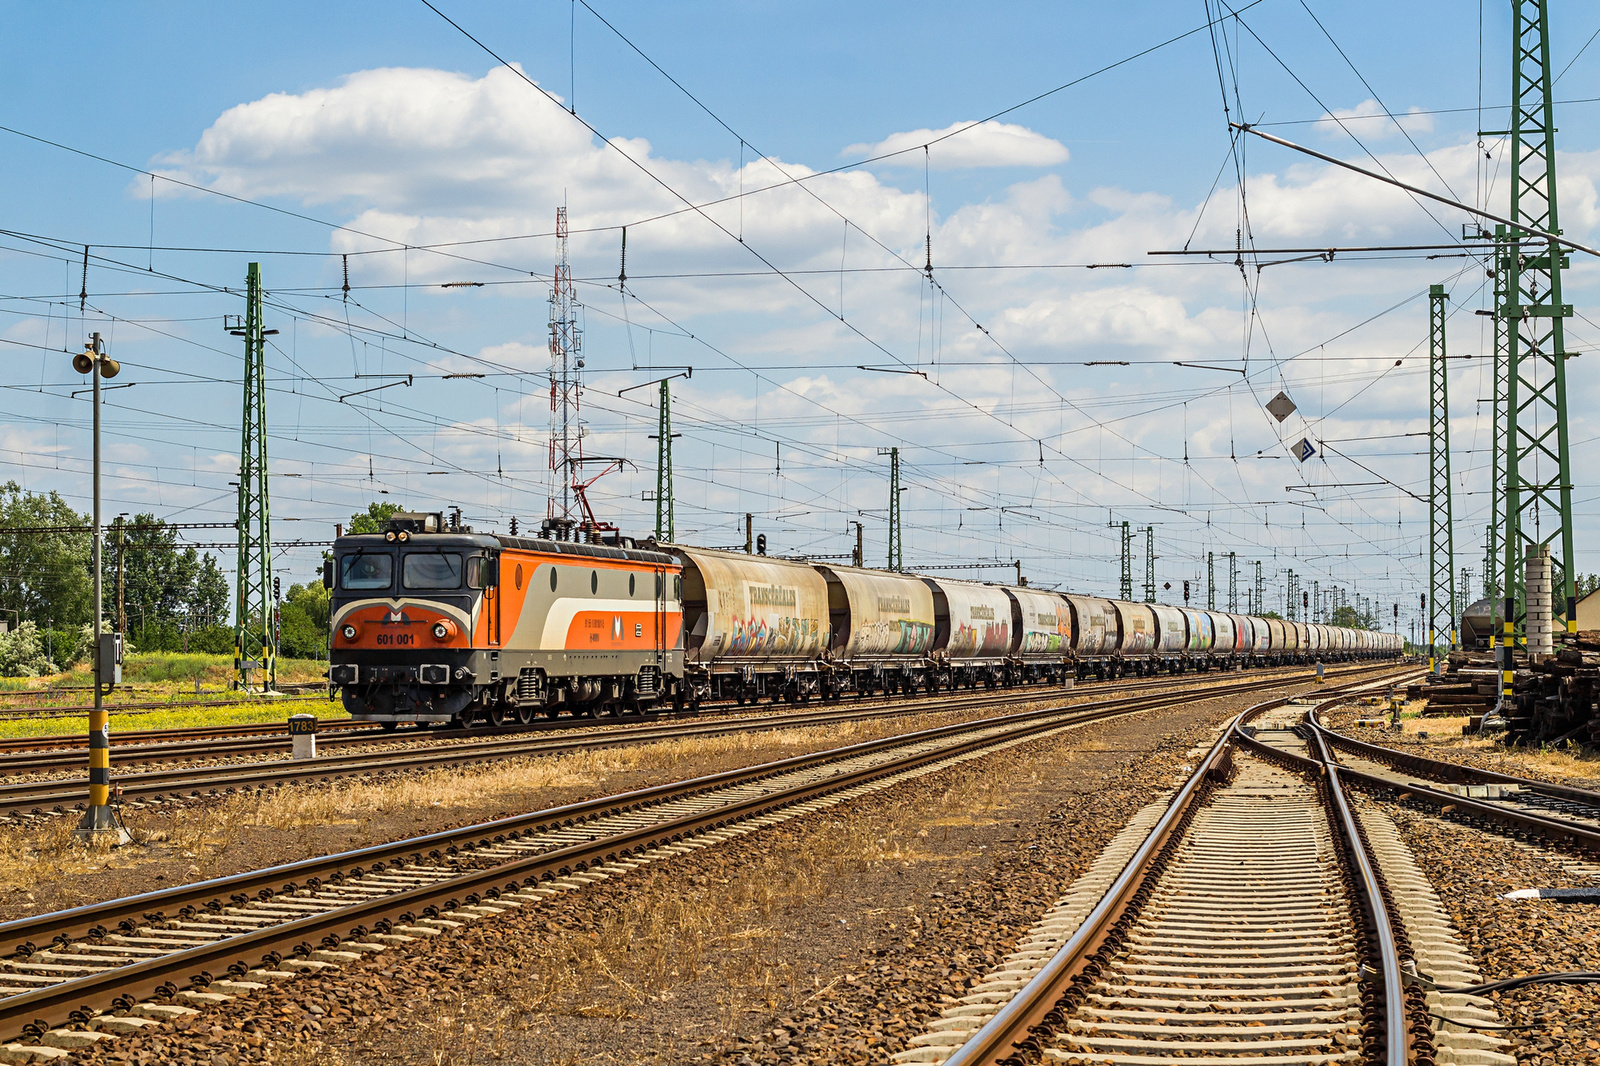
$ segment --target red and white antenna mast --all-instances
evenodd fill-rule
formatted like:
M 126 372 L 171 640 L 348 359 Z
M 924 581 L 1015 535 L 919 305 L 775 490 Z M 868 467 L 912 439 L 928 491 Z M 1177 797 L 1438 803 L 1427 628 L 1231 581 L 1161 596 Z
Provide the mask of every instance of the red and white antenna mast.
M 569 530 L 579 521 L 574 514 L 574 486 L 582 464 L 582 441 L 584 430 L 581 414 L 582 328 L 578 321 L 581 307 L 575 293 L 568 257 L 568 223 L 566 206 L 560 206 L 556 218 L 557 257 L 550 303 L 549 327 L 551 424 L 549 449 L 550 487 L 548 510 L 549 525 Z

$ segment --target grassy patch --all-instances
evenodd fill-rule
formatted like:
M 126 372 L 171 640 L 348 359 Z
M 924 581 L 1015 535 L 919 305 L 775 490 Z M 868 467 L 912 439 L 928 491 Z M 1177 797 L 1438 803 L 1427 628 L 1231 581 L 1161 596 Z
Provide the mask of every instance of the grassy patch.
M 127 731 L 208 727 L 237 724 L 283 723 L 290 714 L 311 713 L 323 720 L 342 719 L 350 717 L 339 701 L 315 700 L 276 700 L 257 697 L 217 706 L 199 707 L 175 707 L 171 709 L 110 715 L 113 756 L 117 733 Z M 23 737 L 83 734 L 89 729 L 86 715 L 8 719 L 0 720 L 0 737 Z

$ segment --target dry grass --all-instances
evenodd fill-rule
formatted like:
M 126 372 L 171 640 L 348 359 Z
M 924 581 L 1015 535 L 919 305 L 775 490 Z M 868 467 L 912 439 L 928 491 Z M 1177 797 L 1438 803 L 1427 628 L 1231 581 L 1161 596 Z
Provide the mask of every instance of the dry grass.
M 849 891 L 856 877 L 877 868 L 940 861 L 928 838 L 954 826 L 1005 820 L 1013 796 L 1039 784 L 1045 762 L 1062 758 L 1054 747 L 1005 753 L 1007 771 L 997 780 L 990 765 L 968 763 L 942 772 L 940 791 L 891 792 L 845 816 L 818 815 L 802 831 L 735 858 L 720 848 L 671 866 L 652 865 L 628 876 L 628 889 L 591 908 L 579 896 L 549 904 L 555 923 L 519 940 L 510 951 L 480 927 L 471 931 L 479 955 L 497 961 L 478 972 L 478 989 L 467 997 L 445 990 L 420 1011 L 404 1033 L 365 1034 L 370 1040 L 405 1059 L 445 1066 L 494 1061 L 541 1066 L 567 1066 L 595 1060 L 600 1048 L 627 1049 L 630 1062 L 681 1062 L 693 1057 L 702 1041 L 727 1042 L 747 1028 L 750 1016 L 777 1010 L 804 982 L 795 969 L 796 939 L 813 936 L 811 913 L 828 897 Z M 312 1041 L 286 1051 L 278 1060 L 288 1066 L 361 1062 L 360 1056 Z M 889 921 L 921 924 L 911 907 Z M 811 996 L 825 995 L 832 987 L 812 978 Z M 759 846 L 763 838 L 749 838 L 733 847 Z M 688 1013 L 695 1023 L 673 1028 Z
M 441 769 L 368 781 L 352 780 L 232 795 L 214 802 L 127 810 L 124 817 L 134 844 L 110 851 L 87 851 L 71 838 L 75 815 L 58 816 L 30 826 L 0 827 L 0 890 L 27 891 L 44 884 L 66 885 L 73 875 L 134 866 L 147 861 L 185 858 L 190 879 L 208 878 L 226 868 L 241 844 L 264 830 L 292 834 L 277 862 L 320 853 L 317 832 L 332 826 L 361 826 L 380 818 L 389 825 L 410 825 L 419 833 L 460 823 L 463 811 L 531 811 L 579 796 L 602 795 L 744 766 L 950 722 L 957 716 L 943 714 L 890 720 L 871 720 L 828 727 L 697 737 L 550 756 L 512 759 L 488 765 Z
M 528 1051 L 552 1037 L 554 1046 L 603 1018 L 620 1045 L 636 1049 L 637 1061 L 678 1061 L 684 1045 L 733 1039 L 747 1024 L 748 1015 L 778 1009 L 798 981 L 789 947 L 820 901 L 847 888 L 857 876 L 879 867 L 940 860 L 927 846 L 929 836 L 952 826 L 1004 820 L 1010 797 L 1041 780 L 1039 762 L 1051 753 L 1013 754 L 1003 779 L 971 763 L 945 772 L 939 793 L 891 795 L 874 808 L 844 817 L 822 817 L 801 834 L 762 851 L 759 861 L 722 862 L 692 876 L 650 868 L 633 875 L 640 883 L 585 925 L 570 928 L 489 974 L 485 983 L 504 990 L 500 1000 L 481 1000 L 444 1014 L 456 1021 L 425 1034 L 433 1060 L 442 1064 L 483 1061 L 499 1055 L 541 1065 L 575 1060 Z M 654 1012 L 671 1013 L 674 1000 L 692 997 L 701 1025 L 695 1032 L 664 1035 L 649 1023 Z M 921 923 L 907 907 L 908 922 Z
M 1420 699 L 1407 701 L 1402 710 L 1400 733 L 1405 739 L 1416 740 L 1425 738 L 1430 748 L 1447 759 L 1452 751 L 1493 755 L 1503 772 L 1547 779 L 1571 778 L 1592 781 L 1600 777 L 1600 751 L 1572 747 L 1560 749 L 1507 749 L 1500 744 L 1498 734 L 1483 736 L 1461 733 L 1471 720 L 1465 715 L 1420 717 L 1428 702 Z M 1363 717 L 1371 713 L 1370 709 L 1341 707 L 1340 711 L 1354 709 Z M 1363 737 L 1364 731 L 1356 731 L 1357 737 Z

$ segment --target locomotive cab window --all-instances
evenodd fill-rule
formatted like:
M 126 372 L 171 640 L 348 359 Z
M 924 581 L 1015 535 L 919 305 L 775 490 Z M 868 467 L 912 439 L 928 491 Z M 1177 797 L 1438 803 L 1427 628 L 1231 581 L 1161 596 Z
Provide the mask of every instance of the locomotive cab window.
M 364 553 L 359 552 L 346 555 L 341 559 L 340 587 L 347 590 L 364 590 L 389 589 L 392 583 L 393 557 L 386 553 Z
M 486 578 L 488 559 L 482 556 L 472 556 L 466 560 L 466 580 L 468 588 L 477 589 L 484 589 L 487 584 Z
M 461 587 L 463 574 L 462 557 L 459 553 L 433 552 L 419 552 L 406 555 L 402 565 L 402 585 L 409 590 L 455 589 Z

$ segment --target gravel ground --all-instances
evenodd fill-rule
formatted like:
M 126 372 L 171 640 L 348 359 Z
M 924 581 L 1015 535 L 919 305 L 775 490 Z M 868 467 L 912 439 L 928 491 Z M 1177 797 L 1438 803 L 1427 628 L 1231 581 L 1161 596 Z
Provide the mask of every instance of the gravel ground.
M 1385 803 L 1457 926 L 1469 951 L 1478 959 L 1486 982 L 1542 972 L 1600 970 L 1600 927 L 1594 904 L 1534 900 L 1508 901 L 1498 896 L 1514 889 L 1593 885 L 1594 881 L 1566 872 L 1555 854 L 1521 845 L 1507 838 Z M 1600 986 L 1545 985 L 1494 994 L 1506 1025 L 1534 1027 L 1506 1034 L 1520 1063 L 1530 1066 L 1566 1066 L 1600 1062 Z
M 85 1054 L 90 1062 L 233 1063 L 526 1063 L 882 1063 L 1006 952 L 1136 810 L 1181 778 L 1192 748 L 1210 743 L 1216 725 L 1262 694 L 1098 724 L 1027 745 L 610 881 L 512 917 L 507 916 L 356 964 L 336 977 L 304 979 L 205 1012 L 186 1035 L 163 1030 Z

